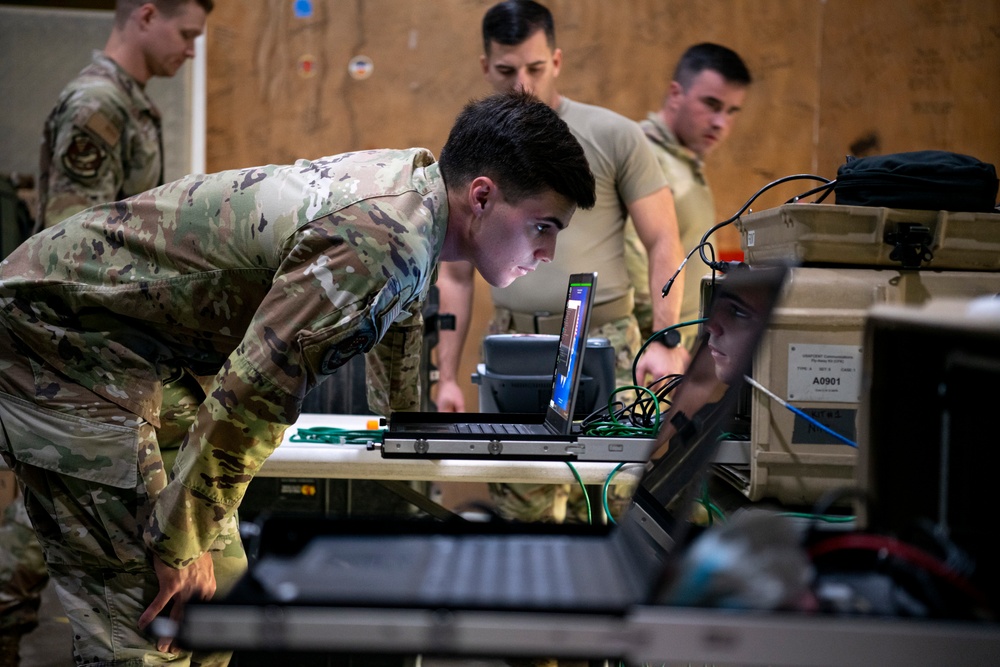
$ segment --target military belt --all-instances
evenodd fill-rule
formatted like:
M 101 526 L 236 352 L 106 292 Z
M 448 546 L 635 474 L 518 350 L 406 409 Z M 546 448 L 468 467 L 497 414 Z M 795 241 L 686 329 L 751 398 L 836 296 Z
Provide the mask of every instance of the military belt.
M 515 331 L 523 333 L 553 334 L 558 335 L 561 330 L 563 315 L 544 312 L 528 313 L 509 311 L 511 318 L 511 328 Z M 591 329 L 596 329 L 610 322 L 627 317 L 632 314 L 634 307 L 634 299 L 631 289 L 625 296 L 602 304 L 595 305 L 592 310 L 590 324 Z

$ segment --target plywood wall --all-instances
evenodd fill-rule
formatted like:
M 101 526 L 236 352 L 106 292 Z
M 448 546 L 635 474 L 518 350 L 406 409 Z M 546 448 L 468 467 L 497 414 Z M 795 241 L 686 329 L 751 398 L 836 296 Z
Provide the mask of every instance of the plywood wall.
M 689 44 L 708 40 L 728 45 L 743 55 L 756 80 L 730 140 L 709 158 L 708 169 L 722 219 L 736 211 L 755 191 L 776 178 L 795 173 L 813 173 L 832 178 L 845 155 L 854 151 L 889 152 L 939 148 L 967 153 L 1000 165 L 1000 0 L 549 0 L 564 56 L 559 92 L 580 101 L 600 104 L 637 120 L 659 105 L 677 57 Z M 489 93 L 479 68 L 481 16 L 493 0 L 272 0 L 265 2 L 218 0 L 208 25 L 208 125 L 207 164 L 209 171 L 339 153 L 362 148 L 424 146 L 438 152 L 459 109 L 468 99 Z M 488 292 L 480 282 L 472 332 L 461 377 L 470 377 L 489 310 Z M 805 188 L 793 183 L 778 187 L 754 204 L 757 210 L 779 204 Z M 357 55 L 369 58 L 373 66 L 368 79 L 352 79 L 348 65 Z M 738 240 L 732 235 L 719 239 L 722 249 L 738 249 Z M 466 389 L 468 406 L 476 407 L 474 385 Z M 310 16 L 296 16 L 295 7 L 312 7 Z

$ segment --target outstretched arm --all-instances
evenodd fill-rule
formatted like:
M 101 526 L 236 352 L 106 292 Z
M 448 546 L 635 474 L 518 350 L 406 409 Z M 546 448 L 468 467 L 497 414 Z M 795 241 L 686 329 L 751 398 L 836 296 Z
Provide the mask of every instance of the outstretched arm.
M 627 206 L 640 239 L 646 248 L 649 258 L 649 280 L 653 314 L 653 330 L 657 331 L 679 321 L 683 291 L 683 274 L 678 276 L 666 298 L 660 298 L 663 287 L 683 261 L 684 251 L 681 244 L 673 197 L 669 188 L 663 188 Z M 670 348 L 658 341 L 647 348 L 637 365 L 637 381 L 644 385 L 650 378 L 654 380 L 665 375 L 683 373 L 689 360 L 689 355 L 686 349 L 680 346 Z
M 465 410 L 463 393 L 457 382 L 458 369 L 469 328 L 474 290 L 474 269 L 469 262 L 444 262 L 440 265 L 437 285 L 439 290 L 439 312 L 455 315 L 455 330 L 440 330 L 437 351 L 437 362 L 439 373 L 436 402 L 439 412 L 459 412 Z

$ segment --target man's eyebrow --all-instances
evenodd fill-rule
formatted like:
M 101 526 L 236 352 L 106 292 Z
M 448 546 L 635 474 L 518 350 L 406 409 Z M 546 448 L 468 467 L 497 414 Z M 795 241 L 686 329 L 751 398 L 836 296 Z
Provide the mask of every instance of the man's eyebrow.
M 726 299 L 735 303 L 745 309 L 752 312 L 756 312 L 755 308 L 751 306 L 748 302 L 737 294 L 732 292 L 725 292 L 719 295 L 719 299 Z
M 730 112 L 737 112 L 742 110 L 742 107 L 738 105 L 734 105 L 726 106 L 723 100 L 714 96 L 709 94 L 700 98 L 703 103 L 717 106 Z
M 493 66 L 498 69 L 501 69 L 499 68 L 515 70 L 519 67 L 516 65 L 504 62 L 498 62 Z M 535 67 L 546 64 L 548 61 L 548 59 L 541 59 L 527 63 L 523 66 L 530 68 Z

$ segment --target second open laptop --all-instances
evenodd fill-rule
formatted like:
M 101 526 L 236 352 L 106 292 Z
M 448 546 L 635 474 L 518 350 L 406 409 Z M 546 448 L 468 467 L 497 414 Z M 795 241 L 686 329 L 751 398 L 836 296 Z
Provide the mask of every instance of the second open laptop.
M 581 375 L 596 287 L 597 272 L 572 274 L 568 282 L 558 351 L 552 377 L 552 393 L 543 421 L 536 420 L 534 415 L 513 414 L 416 412 L 395 413 L 390 417 L 384 438 L 391 448 L 393 442 L 415 442 L 428 439 L 449 439 L 472 443 L 494 441 L 498 439 L 541 441 L 551 438 L 565 438 L 570 435 Z
M 181 634 L 192 647 L 227 646 L 222 633 L 236 607 L 280 607 L 287 623 L 299 612 L 314 620 L 308 609 L 370 608 L 398 615 L 413 610 L 413 625 L 435 622 L 423 613 L 432 610 L 520 611 L 622 615 L 638 604 L 655 602 L 683 539 L 700 481 L 712 462 L 719 434 L 728 426 L 738 394 L 778 294 L 784 269 L 748 270 L 726 276 L 717 289 L 701 343 L 674 396 L 658 438 L 655 458 L 649 462 L 633 504 L 610 530 L 536 524 L 353 520 L 331 523 L 294 553 L 263 554 L 231 596 L 222 602 L 189 605 Z M 331 641 L 339 627 L 311 627 L 320 643 Z M 246 637 L 246 615 L 241 626 L 232 630 Z M 204 623 L 213 628 L 213 637 L 203 633 Z M 280 524 L 275 542 L 284 545 Z

